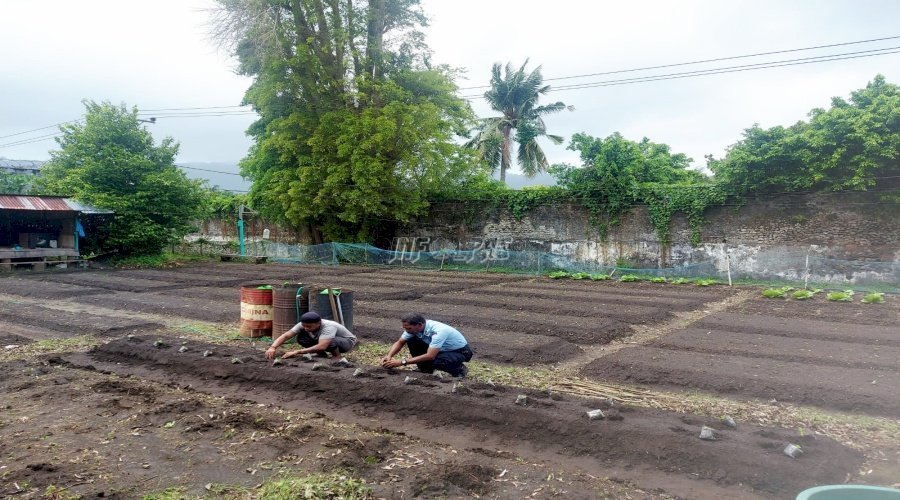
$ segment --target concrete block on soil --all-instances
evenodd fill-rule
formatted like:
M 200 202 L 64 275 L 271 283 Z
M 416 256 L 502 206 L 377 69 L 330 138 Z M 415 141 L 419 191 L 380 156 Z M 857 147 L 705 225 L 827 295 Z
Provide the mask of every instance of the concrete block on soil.
M 590 420 L 597 420 L 604 419 L 605 417 L 604 413 L 600 409 L 596 409 L 594 410 L 590 410 L 586 412 L 587 415 Z
M 181 346 L 178 350 L 179 353 L 184 353 L 188 351 L 189 349 L 185 346 Z
M 799 458 L 803 453 L 803 452 L 799 445 L 795 445 L 790 443 L 784 448 L 783 453 L 789 457 L 794 458 Z
M 359 377 L 364 374 L 364 372 L 362 368 L 358 368 L 353 372 L 352 376 L 355 377 Z
M 341 358 L 338 362 L 339 365 L 345 367 L 351 367 L 354 365 L 346 358 Z
M 521 394 L 516 397 L 515 404 L 523 406 L 526 406 L 528 403 L 528 396 L 526 395 L 521 395 Z
M 316 363 L 312 365 L 311 370 L 315 371 L 320 370 L 324 368 L 324 365 L 321 363 Z
M 213 355 L 215 353 L 211 350 L 205 350 L 202 354 L 203 357 L 208 357 Z
M 735 421 L 731 416 L 727 415 L 721 418 L 724 425 L 731 428 L 736 428 L 737 426 Z
M 702 426 L 699 438 L 703 440 L 716 440 L 715 433 L 713 429 L 707 426 Z

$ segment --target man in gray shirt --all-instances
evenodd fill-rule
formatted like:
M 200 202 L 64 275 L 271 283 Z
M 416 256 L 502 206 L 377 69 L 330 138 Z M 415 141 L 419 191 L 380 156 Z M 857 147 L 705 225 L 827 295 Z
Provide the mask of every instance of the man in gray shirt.
M 337 322 L 321 318 L 319 314 L 312 312 L 307 312 L 301 316 L 300 323 L 278 337 L 266 352 L 266 357 L 271 360 L 276 356 L 277 348 L 295 336 L 298 342 L 303 348 L 285 353 L 282 358 L 288 358 L 304 354 L 311 354 L 315 353 L 324 356 L 330 352 L 335 360 L 340 359 L 343 353 L 351 351 L 357 343 L 357 338 L 345 327 Z

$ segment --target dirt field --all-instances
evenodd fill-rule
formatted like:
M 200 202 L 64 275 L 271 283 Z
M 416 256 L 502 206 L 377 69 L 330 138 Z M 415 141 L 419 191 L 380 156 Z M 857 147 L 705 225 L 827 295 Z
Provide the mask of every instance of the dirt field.
M 376 498 L 791 498 L 807 486 L 848 482 L 891 485 L 900 479 L 900 308 L 894 296 L 881 306 L 829 303 L 819 296 L 808 302 L 762 300 L 757 289 L 638 283 L 564 281 L 497 274 L 445 273 L 377 268 L 207 263 L 169 270 L 121 270 L 14 273 L 0 276 L 0 344 L 14 346 L 0 353 L 0 498 L 82 497 L 134 498 L 168 489 L 176 497 L 238 497 L 275 478 L 333 472 L 366 481 Z M 355 290 L 355 332 L 364 340 L 360 351 L 350 355 L 353 367 L 292 361 L 276 367 L 262 358 L 265 343 L 236 338 L 240 283 L 291 281 Z M 373 363 L 400 333 L 398 315 L 413 310 L 460 327 L 477 351 L 468 378 L 462 382 L 406 370 L 382 370 Z M 802 447 L 803 455 L 793 460 L 781 452 L 789 442 Z M 715 429 L 713 442 L 698 439 L 702 425 Z M 603 409 L 606 419 L 588 420 L 586 410 Z M 726 426 L 720 418 L 727 414 L 737 419 L 737 427 Z

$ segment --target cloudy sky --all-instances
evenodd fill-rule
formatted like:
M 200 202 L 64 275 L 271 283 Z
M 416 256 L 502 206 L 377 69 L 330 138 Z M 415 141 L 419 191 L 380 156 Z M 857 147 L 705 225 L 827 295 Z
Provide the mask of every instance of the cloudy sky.
M 244 156 L 250 143 L 243 133 L 254 115 L 234 111 L 250 81 L 233 73 L 235 62 L 206 37 L 210 0 L 44 0 L 0 0 L 0 59 L 4 76 L 0 80 L 0 158 L 45 160 L 54 146 L 52 125 L 79 118 L 83 114 L 82 98 L 137 106 L 158 120 L 148 127 L 158 139 L 168 135 L 182 143 L 178 161 L 193 165 L 192 176 L 210 176 L 213 182 L 229 189 L 247 188 L 239 177 L 202 172 L 198 168 L 236 172 L 235 163 Z M 481 117 L 491 113 L 478 98 L 493 62 L 542 64 L 544 77 L 555 87 L 824 56 L 850 57 L 900 49 L 900 38 L 692 65 L 574 78 L 567 77 L 900 36 L 900 2 L 895 0 L 611 1 L 558 0 L 552 3 L 523 0 L 423 0 L 431 25 L 426 31 L 434 62 L 466 69 L 466 78 L 458 83 Z M 832 96 L 846 96 L 881 72 L 893 83 L 900 83 L 900 53 L 824 62 L 641 83 L 596 86 L 552 92 L 547 100 L 561 100 L 577 109 L 548 119 L 549 131 L 567 138 L 577 131 L 604 137 L 616 131 L 635 141 L 645 136 L 693 157 L 701 167 L 705 153 L 720 156 L 754 122 L 766 127 L 793 124 L 814 107 L 827 107 Z M 544 147 L 551 162 L 577 162 L 575 153 L 548 144 Z

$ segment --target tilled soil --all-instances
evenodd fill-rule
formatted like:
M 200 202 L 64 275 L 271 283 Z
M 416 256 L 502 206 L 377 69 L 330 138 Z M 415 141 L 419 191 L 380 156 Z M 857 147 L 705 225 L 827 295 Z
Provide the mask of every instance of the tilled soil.
M 97 350 L 93 359 L 72 357 L 76 365 L 30 361 L 0 364 L 0 435 L 15 439 L 0 439 L 0 494 L 32 499 L 50 485 L 71 486 L 82 495 L 131 498 L 173 484 L 186 484 L 198 495 L 208 481 L 254 485 L 280 468 L 300 471 L 347 470 L 375 485 L 377 496 L 392 498 L 481 496 L 494 498 L 567 497 L 789 498 L 805 485 L 841 482 L 859 473 L 861 457 L 825 437 L 740 424 L 737 431 L 725 429 L 715 420 L 633 408 L 608 408 L 608 420 L 588 422 L 582 411 L 597 404 L 575 399 L 557 400 L 535 392 L 467 383 L 459 393 L 449 393 L 452 383 L 413 373 L 416 383 L 402 385 L 406 372 L 390 373 L 370 368 L 359 379 L 336 367 L 314 372 L 302 363 L 273 369 L 255 352 L 219 346 L 215 357 L 199 358 L 199 344 L 177 354 L 178 333 L 162 330 L 151 337 L 171 339 L 172 349 L 152 349 L 149 336 L 138 342 L 119 340 Z M 898 304 L 895 296 L 881 305 L 831 303 L 817 297 L 809 301 L 743 299 L 730 287 L 581 281 L 476 273 L 444 273 L 357 266 L 311 266 L 210 263 L 169 270 L 14 273 L 0 277 L 0 344 L 20 345 L 82 333 L 113 337 L 201 320 L 229 329 L 238 323 L 240 284 L 298 282 L 346 287 L 355 290 L 357 334 L 365 341 L 393 342 L 400 335 L 399 315 L 416 310 L 469 334 L 479 361 L 535 367 L 574 359 L 587 377 L 694 392 L 699 389 L 744 402 L 751 396 L 895 418 L 900 407 Z M 328 412 L 329 416 L 307 416 L 296 432 L 281 414 L 299 409 Z M 786 441 L 802 444 L 806 454 L 794 461 L 780 453 Z M 697 438 L 700 424 L 718 428 L 719 440 L 708 443 Z M 519 393 L 528 394 L 533 404 L 521 408 L 511 403 Z M 378 454 L 378 450 L 400 448 L 416 457 Z M 338 432 L 343 420 L 363 427 Z M 102 370 L 140 378 L 123 380 Z M 245 363 L 230 365 L 232 353 Z M 21 490 L 25 481 L 41 488 Z
M 109 342 L 89 354 L 98 366 L 144 377 L 177 377 L 179 383 L 202 387 L 252 388 L 257 400 L 276 402 L 284 394 L 296 400 L 309 397 L 334 407 L 341 413 L 350 412 L 359 417 L 374 418 L 387 427 L 412 421 L 426 434 L 438 431 L 464 437 L 472 446 L 489 444 L 508 449 L 525 448 L 594 463 L 596 467 L 623 465 L 644 473 L 691 477 L 720 486 L 734 487 L 736 496 L 745 485 L 761 496 L 787 497 L 808 486 L 840 480 L 861 464 L 861 455 L 829 439 L 742 424 L 733 430 L 714 419 L 625 406 L 605 406 L 606 420 L 590 421 L 584 412 L 597 408 L 597 402 L 568 397 L 562 398 L 536 392 L 464 383 L 453 392 L 454 381 L 413 373 L 416 383 L 404 384 L 405 373 L 364 367 L 366 376 L 352 378 L 353 368 L 314 371 L 311 363 L 293 362 L 287 366 L 272 367 L 257 352 L 249 353 L 243 349 L 191 343 L 187 352 L 179 354 L 174 347 L 156 348 L 148 336 Z M 804 461 L 791 459 L 781 452 L 788 442 L 803 445 Z M 716 441 L 702 441 L 697 437 L 703 424 L 716 429 Z M 528 395 L 525 405 L 514 404 L 518 394 Z M 212 348 L 216 354 L 205 358 L 199 353 Z M 244 361 L 239 365 L 231 361 L 236 357 Z

